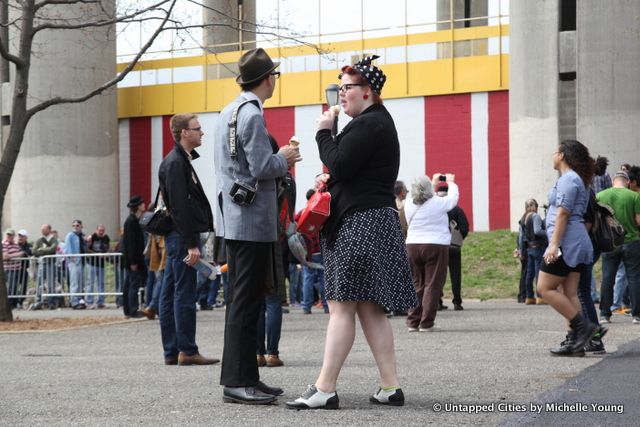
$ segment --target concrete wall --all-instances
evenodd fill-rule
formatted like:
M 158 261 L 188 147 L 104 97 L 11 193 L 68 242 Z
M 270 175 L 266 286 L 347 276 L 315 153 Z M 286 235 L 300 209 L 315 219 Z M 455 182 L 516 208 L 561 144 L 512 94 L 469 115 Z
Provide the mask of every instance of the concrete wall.
M 611 2 L 603 2 L 596 0 L 579 0 L 577 8 L 577 131 L 578 139 L 589 147 L 593 155 L 599 154 L 610 158 L 609 173 L 615 172 L 621 163 L 640 164 L 640 18 L 640 3 L 636 0 L 619 0 Z
M 239 16 L 238 0 L 205 0 L 203 11 L 203 22 L 207 24 L 214 24 L 214 26 L 206 27 L 203 32 L 205 46 L 211 46 L 221 44 L 234 43 L 238 43 L 240 39 L 239 24 L 238 20 Z M 216 53 L 228 51 L 247 50 L 251 49 L 255 47 L 255 42 L 249 43 L 245 41 L 256 41 L 255 29 L 256 15 L 256 0 L 244 0 L 242 6 L 243 10 L 244 20 L 254 24 L 252 25 L 243 24 L 243 28 L 249 30 L 242 32 L 243 45 L 241 50 L 238 44 L 233 44 L 228 46 L 208 48 L 210 51 Z
M 547 192 L 557 178 L 557 174 L 552 167 L 551 156 L 558 143 L 558 12 L 559 4 L 558 0 L 523 0 L 510 2 L 510 88 L 509 92 L 510 138 L 510 208 L 512 229 L 517 229 L 517 222 L 524 211 L 524 201 L 528 198 L 536 198 L 540 205 L 546 203 Z
M 37 238 L 41 224 L 48 222 L 63 235 L 68 231 L 74 218 L 83 219 L 85 230 L 91 232 L 98 223 L 104 223 L 111 237 L 117 237 L 120 224 L 119 210 L 116 91 L 112 91 L 81 104 L 68 104 L 52 107 L 35 115 L 28 126 L 9 190 L 9 199 L 3 216 L 3 226 L 28 229 L 31 238 Z M 29 104 L 32 105 L 55 96 L 71 97 L 80 96 L 104 83 L 115 75 L 116 51 L 114 27 L 86 30 L 42 31 L 35 40 L 30 79 Z M 101 5 L 84 5 L 80 7 L 71 5 L 47 6 L 39 12 L 61 19 L 86 15 L 92 20 L 114 13 L 115 0 L 103 0 Z

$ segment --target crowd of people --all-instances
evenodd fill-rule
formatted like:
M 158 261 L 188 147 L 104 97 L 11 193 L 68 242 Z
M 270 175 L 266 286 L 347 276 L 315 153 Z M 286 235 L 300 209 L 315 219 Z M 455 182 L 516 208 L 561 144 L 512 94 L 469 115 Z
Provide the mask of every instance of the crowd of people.
M 273 94 L 280 74 L 278 66 L 262 48 L 247 51 L 238 62 L 240 95 L 220 112 L 214 142 L 216 185 L 214 210 L 191 163 L 197 160 L 204 135 L 197 114 L 176 114 L 169 122 L 175 145 L 163 160 L 158 171 L 159 187 L 151 212 L 168 211 L 171 229 L 151 234 L 140 224 L 147 207 L 141 196 L 133 195 L 127 206 L 130 210 L 116 249 L 122 253 L 122 298 L 118 301 L 127 317 L 159 318 L 163 360 L 166 365 L 209 365 L 221 362 L 222 401 L 243 404 L 270 404 L 284 391 L 261 381 L 259 366 L 283 366 L 278 349 L 288 285 L 289 305 L 300 305 L 305 316 L 316 306 L 329 314 L 322 365 L 315 380 L 300 397 L 285 404 L 291 409 L 337 409 L 340 405 L 337 389 L 340 372 L 355 340 L 357 317 L 378 369 L 379 377 L 368 400 L 375 405 L 403 406 L 405 399 L 397 373 L 394 340 L 389 315 L 405 314 L 408 333 L 435 332 L 437 311 L 444 309 L 443 290 L 449 270 L 455 311 L 463 310 L 461 294 L 461 247 L 469 230 L 466 215 L 457 204 L 461 193 L 451 172 L 414 178 L 410 198 L 405 184 L 397 179 L 400 162 L 400 145 L 394 121 L 380 98 L 387 77 L 370 56 L 341 69 L 339 90 L 340 108 L 324 111 L 316 120 L 316 143 L 326 172 L 318 175 L 306 199 L 318 192 L 329 192 L 332 211 L 320 229 L 303 234 L 307 255 L 288 245 L 299 241 L 295 223 L 301 214 L 294 209 L 296 186 L 289 170 L 302 159 L 297 144 L 279 145 L 266 128 L 262 106 Z M 602 341 L 613 310 L 623 309 L 625 291 L 614 292 L 619 266 L 624 264 L 634 323 L 640 323 L 640 279 L 638 167 L 617 172 L 609 189 L 606 178 L 593 178 L 597 163 L 579 141 L 563 141 L 553 155 L 553 166 L 561 175 L 549 193 L 547 218 L 540 217 L 536 200 L 526 200 L 516 253 L 523 265 L 518 301 L 528 304 L 547 302 L 567 320 L 568 333 L 561 345 L 550 352 L 559 356 L 583 355 L 586 349 L 604 348 Z M 79 254 L 108 252 L 111 244 L 102 225 L 88 238 L 82 232 L 82 221 L 74 220 L 62 246 L 47 224 L 32 254 L 64 253 L 73 309 L 104 307 L 104 261 L 99 257 L 85 263 Z M 590 205 L 596 201 L 610 205 L 627 232 L 624 245 L 604 255 L 599 320 L 591 297 L 592 267 L 596 258 L 588 232 Z M 196 312 L 225 304 L 225 331 L 221 359 L 201 355 L 196 342 Z M 11 277 L 19 276 L 14 259 L 31 253 L 9 229 L 3 242 L 5 269 Z M 337 135 L 333 131 L 340 110 L 352 119 Z M 91 286 L 95 283 L 97 299 L 82 286 L 88 265 Z M 145 287 L 146 300 L 140 308 L 138 290 Z M 217 299 L 221 287 L 225 299 Z
M 554 356 L 582 356 L 586 353 L 605 354 L 603 338 L 607 331 L 605 325 L 612 323 L 612 313 L 624 314 L 632 318 L 632 324 L 640 324 L 640 185 L 640 167 L 623 164 L 612 179 L 606 170 L 609 163 L 606 157 L 592 158 L 587 147 L 574 139 L 561 142 L 552 157 L 553 166 L 561 176 L 549 192 L 546 218 L 542 219 L 538 213 L 538 203 L 534 198 L 525 201 L 525 211 L 519 222 L 518 246 L 514 253 L 520 260 L 522 265 L 518 301 L 525 304 L 549 304 L 568 321 L 568 333 L 558 348 L 550 349 Z M 615 220 L 625 228 L 624 244 L 602 254 L 591 230 L 595 225 L 598 203 L 611 207 Z M 593 272 L 594 264 L 602 257 L 602 278 L 599 292 Z M 534 279 L 538 294 L 534 295 Z M 595 306 L 599 302 L 599 317 Z

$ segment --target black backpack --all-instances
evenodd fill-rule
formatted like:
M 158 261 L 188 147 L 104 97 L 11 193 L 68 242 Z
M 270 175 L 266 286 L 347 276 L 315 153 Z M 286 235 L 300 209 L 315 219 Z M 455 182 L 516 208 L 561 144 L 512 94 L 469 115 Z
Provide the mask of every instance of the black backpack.
M 594 248 L 599 250 L 603 253 L 613 251 L 619 247 L 624 243 L 625 235 L 624 227 L 615 219 L 613 210 L 610 206 L 596 201 L 595 197 L 591 197 L 589 201 L 589 207 L 593 220 L 593 224 L 589 233 L 593 244 Z

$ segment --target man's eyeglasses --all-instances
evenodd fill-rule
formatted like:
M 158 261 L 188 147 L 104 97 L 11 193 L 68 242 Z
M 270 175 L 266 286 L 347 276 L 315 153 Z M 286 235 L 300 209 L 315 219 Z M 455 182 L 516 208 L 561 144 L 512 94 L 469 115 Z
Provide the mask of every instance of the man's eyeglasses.
M 339 87 L 339 89 L 340 92 L 347 92 L 354 87 L 359 86 L 364 86 L 364 84 L 345 84 Z
M 280 77 L 281 73 L 282 72 L 275 71 L 276 72 L 272 72 L 269 74 L 275 77 L 275 79 L 277 79 Z
M 201 127 L 196 127 L 198 128 L 188 128 L 185 130 L 193 131 L 201 132 L 199 131 L 201 131 Z

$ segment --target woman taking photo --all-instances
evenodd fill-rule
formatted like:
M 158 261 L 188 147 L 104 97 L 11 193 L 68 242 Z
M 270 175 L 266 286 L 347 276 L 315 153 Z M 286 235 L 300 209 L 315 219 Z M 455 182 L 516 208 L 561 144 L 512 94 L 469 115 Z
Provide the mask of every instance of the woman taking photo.
M 393 192 L 400 161 L 399 142 L 393 120 L 381 101 L 380 94 L 386 78 L 383 72 L 370 62 L 377 57 L 373 55 L 351 66 L 343 66 L 341 75 L 340 102 L 345 114 L 353 118 L 334 140 L 330 134 L 336 113 L 330 110 L 318 118 L 316 139 L 322 161 L 330 172 L 317 177 L 316 187 L 326 184 L 332 197 L 331 214 L 321 233 L 322 254 L 325 262 L 325 290 L 330 312 L 326 338 L 323 364 L 318 378 L 300 398 L 286 404 L 295 409 L 338 409 L 339 403 L 336 386 L 339 373 L 355 339 L 355 320 L 356 314 L 380 372 L 379 389 L 369 400 L 375 404 L 400 406 L 404 404 L 404 397 L 398 381 L 392 328 L 384 310 L 400 311 L 415 307 L 417 303 L 411 283 L 411 276 Z
M 553 166 L 561 175 L 548 195 L 549 210 L 546 219 L 546 227 L 549 243 L 544 253 L 537 284 L 538 291 L 544 299 L 569 322 L 570 332 L 567 339 L 560 348 L 550 350 L 553 356 L 584 356 L 584 345 L 598 332 L 601 337 L 605 331 L 591 322 L 581 314 L 581 306 L 577 293 L 580 276 L 587 265 L 592 264 L 593 248 L 582 218 L 588 206 L 588 187 L 594 173 L 594 160 L 590 157 L 588 149 L 576 140 L 564 140 L 553 154 Z
M 459 194 L 458 187 L 454 182 L 454 175 L 450 174 L 445 175 L 437 174 L 433 176 L 433 182 L 426 177 L 419 177 L 414 180 L 411 191 L 412 199 L 405 202 L 405 214 L 408 225 L 408 229 L 406 242 L 413 276 L 413 282 L 419 305 L 413 310 L 409 311 L 406 322 L 409 332 L 431 332 L 438 329 L 434 323 L 446 280 L 451 238 L 447 213 L 457 205 Z M 434 185 L 439 190 L 437 186 L 448 183 L 447 195 L 440 197 L 434 197 Z

